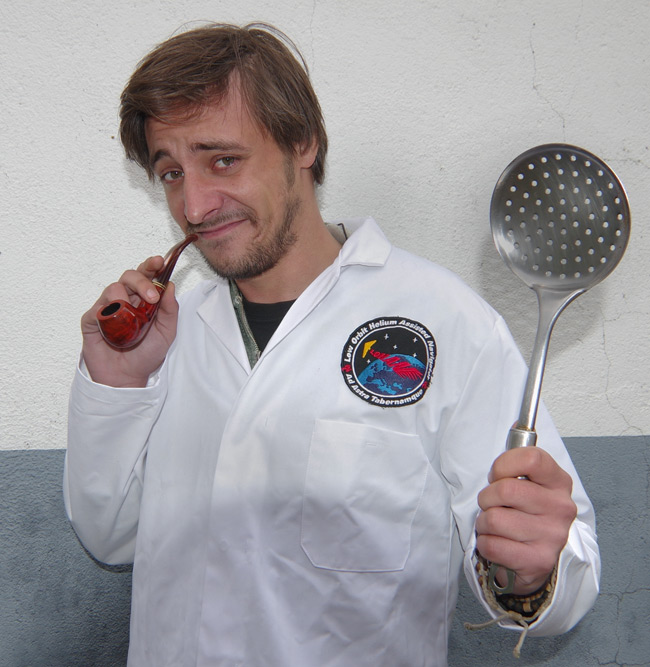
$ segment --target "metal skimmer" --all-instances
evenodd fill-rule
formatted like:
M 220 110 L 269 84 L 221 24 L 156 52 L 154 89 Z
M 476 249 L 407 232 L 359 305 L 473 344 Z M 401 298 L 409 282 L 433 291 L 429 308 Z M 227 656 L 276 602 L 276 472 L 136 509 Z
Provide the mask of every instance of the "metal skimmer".
M 496 184 L 491 203 L 490 218 L 493 239 L 500 255 L 512 271 L 537 294 L 539 309 L 539 322 L 519 417 L 508 434 L 506 449 L 536 445 L 535 424 L 548 346 L 553 327 L 562 310 L 577 297 L 608 276 L 618 264 L 624 254 L 630 234 L 630 209 L 623 186 L 612 170 L 598 157 L 581 148 L 565 144 L 546 144 L 528 150 L 515 159 L 504 171 Z M 490 586 L 499 593 L 511 592 L 514 579 L 513 572 L 508 572 L 508 586 L 500 587 L 493 577 L 499 565 L 493 564 L 490 569 Z

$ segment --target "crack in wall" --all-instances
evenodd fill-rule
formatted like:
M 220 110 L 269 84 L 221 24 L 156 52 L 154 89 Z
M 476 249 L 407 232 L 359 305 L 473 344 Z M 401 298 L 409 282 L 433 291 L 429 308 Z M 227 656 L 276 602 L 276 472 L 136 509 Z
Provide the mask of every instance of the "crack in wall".
M 315 42 L 314 33 L 314 26 L 317 4 L 317 0 L 313 0 L 309 22 L 309 32 L 311 39 L 310 45 L 311 57 L 311 62 L 313 67 L 315 60 L 315 55 L 314 46 Z
M 616 435 L 620 436 L 629 435 L 644 435 L 642 428 L 632 423 L 626 415 L 624 410 L 616 406 L 610 396 L 609 390 L 610 388 L 610 378 L 611 370 L 615 365 L 609 357 L 607 339 L 606 328 L 608 324 L 616 322 L 622 318 L 621 314 L 606 319 L 602 305 L 599 305 L 599 309 L 602 319 L 602 344 L 603 354 L 606 360 L 607 366 L 605 376 L 605 382 L 604 395 L 606 403 L 625 425 Z M 624 314 L 631 314 L 636 311 L 630 311 Z
M 616 645 L 615 658 L 614 662 L 602 662 L 598 661 L 598 664 L 603 666 L 612 665 L 626 667 L 644 667 L 644 664 L 631 663 L 621 658 L 621 652 L 629 647 L 629 638 L 620 635 L 625 627 L 624 623 L 619 622 L 625 615 L 621 607 L 624 601 L 628 598 L 639 593 L 650 592 L 650 588 L 646 587 L 639 587 L 632 591 L 624 591 L 621 593 L 616 593 L 600 594 L 603 599 L 616 599 L 616 614 L 617 622 L 615 628 Z M 646 667 L 648 663 L 644 663 Z
M 538 82 L 537 55 L 535 50 L 533 36 L 536 26 L 536 22 L 533 22 L 529 35 L 529 44 L 532 57 L 533 76 L 532 79 L 532 87 L 539 99 L 543 101 L 557 116 L 560 120 L 562 124 L 562 132 L 563 138 L 566 142 L 566 121 L 564 117 L 548 97 L 545 96 L 540 89 L 540 85 Z

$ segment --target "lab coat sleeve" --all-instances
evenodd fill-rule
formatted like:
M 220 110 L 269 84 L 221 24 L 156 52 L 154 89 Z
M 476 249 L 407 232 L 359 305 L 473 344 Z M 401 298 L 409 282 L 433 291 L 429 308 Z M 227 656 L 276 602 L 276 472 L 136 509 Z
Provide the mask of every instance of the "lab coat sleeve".
M 68 444 L 65 461 L 63 491 L 67 515 L 78 537 L 89 552 L 99 561 L 110 564 L 129 563 L 133 561 L 149 434 L 161 410 L 166 392 L 166 374 L 161 369 L 145 388 L 123 389 L 110 387 L 94 383 L 84 371 L 82 365 L 75 373 L 69 401 Z
M 477 358 L 459 401 L 445 431 L 441 466 L 452 493 L 452 508 L 465 554 L 464 568 L 470 587 L 490 615 L 495 618 L 501 615 L 489 606 L 483 595 L 475 570 L 475 521 L 479 510 L 477 502 L 478 492 L 487 485 L 487 476 L 493 460 L 504 450 L 508 431 L 518 415 L 527 373 L 526 366 L 503 321 L 499 318 L 490 338 Z M 595 531 L 595 519 L 593 509 L 568 453 L 544 406 L 540 404 L 536 426 L 539 447 L 546 449 L 561 467 L 573 477 L 572 497 L 579 511 L 572 525 L 567 543 L 559 558 L 557 582 L 551 603 L 531 626 L 528 634 L 541 636 L 560 634 L 569 630 L 590 610 L 598 594 L 600 571 L 600 560 Z M 508 620 L 501 625 L 521 630 L 520 626 Z

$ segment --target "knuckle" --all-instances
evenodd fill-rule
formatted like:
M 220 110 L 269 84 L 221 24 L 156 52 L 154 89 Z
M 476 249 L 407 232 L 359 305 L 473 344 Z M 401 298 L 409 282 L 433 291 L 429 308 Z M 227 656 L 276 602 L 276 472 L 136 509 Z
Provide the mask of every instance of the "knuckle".
M 498 539 L 488 534 L 483 534 L 477 537 L 477 548 L 483 557 L 489 560 L 495 560 L 498 555 Z
M 547 521 L 545 527 L 539 531 L 540 556 L 546 555 L 546 560 L 554 563 L 557 559 L 559 552 L 563 549 L 567 542 L 571 523 L 570 521 Z
M 501 507 L 493 507 L 485 513 L 485 524 L 487 531 L 491 534 L 499 534 L 503 523 L 503 512 Z
M 484 500 L 484 492 L 482 491 L 478 494 L 477 499 L 477 504 L 479 508 L 482 512 L 486 510 L 486 504 Z
M 577 506 L 569 494 L 555 493 L 549 500 L 548 505 L 550 513 L 564 523 L 571 523 L 577 515 Z
M 134 271 L 130 269 L 125 271 L 124 271 L 117 282 L 119 283 L 123 283 L 128 282 L 130 278 L 131 279 L 134 272 Z
M 577 514 L 577 506 L 573 500 L 569 496 L 563 504 L 562 511 L 562 516 L 570 522 L 572 522 L 576 518 Z
M 569 495 L 571 495 L 573 488 L 573 480 L 570 474 L 562 469 L 560 469 L 562 474 L 561 477 L 563 484 L 568 491 Z
M 503 478 L 497 485 L 497 494 L 501 506 L 510 506 L 518 504 L 519 501 L 522 495 L 523 488 L 522 481 L 516 478 Z
M 545 457 L 547 456 L 545 451 L 537 447 L 526 447 L 522 449 L 522 461 L 527 469 L 536 469 L 543 465 Z
M 548 549 L 538 549 L 538 565 L 540 570 L 548 571 L 552 570 L 557 562 L 559 554 L 559 550 L 546 548 Z

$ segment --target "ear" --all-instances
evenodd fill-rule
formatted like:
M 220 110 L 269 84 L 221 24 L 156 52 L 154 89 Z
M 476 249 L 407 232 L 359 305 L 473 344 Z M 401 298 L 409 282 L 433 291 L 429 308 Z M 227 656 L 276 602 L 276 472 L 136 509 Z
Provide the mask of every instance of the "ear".
M 310 169 L 314 163 L 318 152 L 318 144 L 315 138 L 309 142 L 305 142 L 299 145 L 297 153 L 299 167 L 305 169 Z

